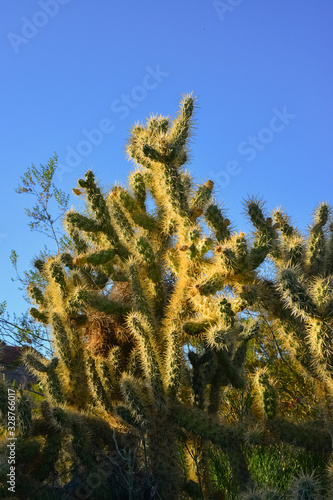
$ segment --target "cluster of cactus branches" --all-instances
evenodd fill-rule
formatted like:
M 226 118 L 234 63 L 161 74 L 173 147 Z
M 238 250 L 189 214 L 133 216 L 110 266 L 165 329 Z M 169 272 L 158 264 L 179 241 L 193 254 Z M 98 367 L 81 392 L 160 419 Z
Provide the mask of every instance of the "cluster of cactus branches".
M 100 187 L 92 171 L 88 171 L 73 192 L 85 201 L 86 211 L 69 210 L 64 219 L 71 251 L 35 261 L 34 265 L 47 284 L 44 290 L 32 284 L 28 292 L 36 305 L 29 312 L 37 321 L 50 326 L 56 357 L 47 360 L 32 350 L 24 352 L 24 362 L 38 378 L 46 399 L 37 411 L 24 394 L 18 400 L 20 458 L 30 466 L 20 473 L 31 491 L 41 491 L 41 498 L 73 498 L 94 467 L 98 472 L 98 486 L 91 489 L 90 498 L 127 498 L 159 498 L 163 499 L 200 498 L 221 498 L 210 474 L 210 446 L 220 447 L 228 458 L 232 477 L 244 498 L 283 498 L 278 491 L 256 492 L 245 452 L 247 446 L 285 442 L 323 455 L 331 461 L 333 433 L 333 225 L 328 204 L 319 204 L 307 239 L 295 228 L 282 210 L 275 210 L 270 218 L 259 200 L 250 199 L 245 203 L 255 231 L 249 236 L 234 229 L 224 210 L 214 199 L 212 180 L 196 185 L 186 169 L 195 100 L 191 95 L 185 95 L 175 118 L 152 116 L 143 124 L 138 123 L 132 128 L 127 147 L 128 157 L 136 163 L 126 186 L 115 184 L 107 192 Z M 278 364 L 282 360 L 315 395 L 318 413 L 298 421 L 284 411 L 278 370 L 271 366 L 263 366 L 255 348 L 264 340 L 271 347 L 273 342 Z M 318 498 L 319 487 L 312 477 L 305 475 L 293 481 L 293 498 Z M 247 409 L 241 419 L 230 419 L 226 409 L 230 391 L 249 394 Z M 103 471 L 99 463 L 110 460 L 112 473 Z M 149 488 L 134 491 L 144 476 Z M 3 385 L 0 410 L 5 414 L 5 389 Z M 264 272 L 265 263 L 270 263 L 268 274 Z M 116 470 L 122 470 L 122 483 Z

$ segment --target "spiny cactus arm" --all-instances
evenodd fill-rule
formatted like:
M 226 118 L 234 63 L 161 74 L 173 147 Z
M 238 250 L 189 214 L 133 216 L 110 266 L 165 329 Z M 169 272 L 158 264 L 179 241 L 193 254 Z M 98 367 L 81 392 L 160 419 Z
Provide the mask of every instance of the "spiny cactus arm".
M 44 324 L 45 325 L 47 325 L 49 321 L 48 319 L 48 315 L 44 312 L 37 310 L 39 309 L 34 308 L 30 308 L 29 310 L 29 314 L 36 320 Z
M 124 211 L 121 206 L 117 201 L 112 189 L 107 198 L 107 202 L 110 213 L 113 220 L 117 228 L 117 234 L 123 243 L 130 243 L 133 239 L 134 233 L 131 222 Z
M 40 274 L 43 275 L 45 270 L 45 262 L 44 258 L 42 258 L 38 256 L 39 257 L 35 257 L 32 262 L 33 266 L 37 269 Z
M 205 404 L 205 392 L 207 385 L 210 381 L 212 374 L 216 365 L 216 353 L 212 350 L 206 349 L 202 354 L 198 354 L 194 351 L 190 350 L 188 353 L 189 360 L 192 365 L 192 388 L 194 393 L 194 397 L 195 405 L 199 408 L 203 409 Z
M 218 351 L 222 349 L 228 349 L 231 343 L 233 343 L 235 339 L 235 331 L 229 327 L 225 325 L 224 321 L 219 321 L 210 328 L 205 332 L 204 337 L 206 343 L 206 347 L 210 349 L 215 349 Z
M 170 400 L 175 400 L 178 391 L 180 386 L 183 363 L 184 363 L 183 355 L 182 350 L 182 346 L 180 340 L 179 330 L 175 327 L 170 330 L 167 336 L 167 346 L 165 362 L 165 370 L 166 378 L 165 382 L 167 394 Z
M 126 405 L 128 409 L 131 413 L 133 419 L 139 424 L 141 428 L 145 428 L 147 426 L 149 417 L 149 411 L 147 403 L 140 386 L 137 380 L 129 374 L 123 373 L 120 385 L 123 398 Z
M 89 376 L 89 383 L 90 389 L 94 397 L 95 402 L 99 407 L 104 409 L 107 413 L 112 411 L 112 406 L 110 400 L 107 395 L 100 378 L 97 371 L 95 361 L 90 355 L 87 359 L 87 369 Z
M 178 441 L 179 431 L 178 427 L 169 417 L 168 412 L 159 412 L 149 423 L 146 436 L 148 463 L 149 463 L 157 485 L 157 490 L 161 499 L 170 500 L 182 498 L 183 481 L 182 470 L 179 453 L 179 439 Z
M 112 374 L 108 364 L 105 360 L 99 362 L 98 366 L 99 376 L 106 394 L 109 398 L 113 395 L 112 394 L 114 387 L 114 382 L 112 376 Z
M 273 229 L 272 226 L 272 219 L 268 217 L 267 219 L 264 213 L 265 204 L 263 201 L 253 197 L 249 197 L 248 199 L 244 200 L 244 203 L 249 217 L 252 223 L 257 230 L 261 233 L 268 233 L 272 234 Z
M 205 296 L 213 295 L 217 292 L 222 289 L 225 282 L 225 274 L 220 271 L 215 271 L 213 268 L 209 276 L 205 277 L 196 284 L 195 288 L 200 295 Z
M 246 381 L 244 369 L 244 364 L 247 352 L 246 345 L 247 341 L 242 341 L 237 349 L 234 347 L 240 343 L 235 341 L 240 337 L 239 333 L 242 328 L 241 324 L 237 329 L 232 329 L 222 332 L 221 342 L 214 346 L 210 347 L 214 353 L 216 360 L 214 370 L 210 376 L 210 385 L 209 398 L 208 413 L 212 415 L 217 414 L 220 408 L 221 396 L 221 388 L 230 384 L 236 388 L 244 388 L 246 385 Z M 244 343 L 246 347 L 242 349 Z
M 18 422 L 19 434 L 20 436 L 24 436 L 28 434 L 32 426 L 32 411 L 33 403 L 30 397 L 26 395 L 21 391 L 19 399 L 18 398 L 17 409 Z
M 190 207 L 192 211 L 192 215 L 197 217 L 201 215 L 211 200 L 214 184 L 211 180 L 207 180 L 203 185 L 198 186 L 197 190 L 196 190 L 190 203 Z
M 54 312 L 52 316 L 53 333 L 55 340 L 57 349 L 60 357 L 67 367 L 70 368 L 72 358 L 70 345 L 67 333 L 65 328 L 58 314 Z
M 295 227 L 291 224 L 289 216 L 279 208 L 274 210 L 272 214 L 273 222 L 275 223 L 273 227 L 279 229 L 280 237 L 272 256 L 277 265 L 280 266 L 287 263 L 291 266 L 304 266 L 306 245 L 303 237 Z
M 209 393 L 208 414 L 213 416 L 217 415 L 220 408 L 221 400 L 221 388 L 229 382 L 225 380 L 225 376 L 219 365 L 215 370 L 212 376 L 212 382 L 210 388 Z
M 66 275 L 63 267 L 59 261 L 55 260 L 51 260 L 48 266 L 50 275 L 50 278 L 54 280 L 54 281 L 59 287 L 61 294 L 62 298 L 66 298 L 67 294 L 67 284 Z
M 324 232 L 324 228 L 328 221 L 330 213 L 330 207 L 325 203 L 321 203 L 316 209 L 314 215 L 314 221 L 310 229 L 307 257 L 308 271 L 310 274 L 319 275 L 324 275 L 325 271 L 326 257 L 326 237 Z
M 111 224 L 111 220 L 109 211 L 105 200 L 100 188 L 97 185 L 94 174 L 91 170 L 88 170 L 85 175 L 85 179 L 78 179 L 78 185 L 86 191 L 87 196 L 90 207 L 99 222 L 104 229 L 114 241 L 114 244 L 118 242 L 117 234 Z
M 292 329 L 300 340 L 304 338 L 304 321 L 299 317 L 295 317 L 290 309 L 285 307 L 285 302 L 283 297 L 277 288 L 275 280 L 260 279 L 249 285 L 242 285 L 239 291 L 240 297 L 242 303 L 242 309 L 254 306 L 262 308 L 267 311 L 270 315 L 281 322 L 284 326 Z
M 222 369 L 225 376 L 229 379 L 232 386 L 238 389 L 243 389 L 246 385 L 246 381 L 241 369 L 231 358 L 231 356 L 225 349 L 221 349 L 217 351 L 217 356 L 218 362 Z
M 4 377 L 3 376 L 0 380 L 0 428 L 5 429 L 7 428 L 8 418 L 8 385 Z
M 171 247 L 166 251 L 164 256 L 166 265 L 170 268 L 171 272 L 176 276 L 179 276 L 180 266 L 180 253 L 175 247 Z
M 77 425 L 82 427 L 86 435 L 86 439 L 85 443 L 88 449 L 92 453 L 94 445 L 99 444 L 104 447 L 107 444 L 113 447 L 114 443 L 113 436 L 113 429 L 118 429 L 121 433 L 125 430 L 123 426 L 109 415 L 109 421 L 107 421 L 101 417 L 93 415 L 89 413 L 75 411 L 58 407 L 49 407 L 43 409 L 43 414 L 48 422 L 48 428 L 54 428 L 59 430 L 63 433 L 69 435 L 73 434 L 73 430 Z
M 72 447 L 75 454 L 83 465 L 88 468 L 93 467 L 95 462 L 93 452 L 93 444 L 90 437 L 90 433 L 89 428 L 85 423 L 81 415 L 77 415 L 76 418 L 72 418 L 71 431 L 73 436 L 72 441 Z
M 81 303 L 86 304 L 97 310 L 106 314 L 117 314 L 115 313 L 123 314 L 127 312 L 128 308 L 121 305 L 113 301 L 102 295 L 98 295 L 98 294 L 81 289 L 78 292 L 75 299 L 78 303 L 83 302 Z
M 135 170 L 130 174 L 129 179 L 129 185 L 134 195 L 136 201 L 138 205 L 141 210 L 145 211 L 146 207 L 145 208 L 146 194 L 146 185 L 144 177 L 140 170 Z
M 239 343 L 232 356 L 232 360 L 235 367 L 241 368 L 245 363 L 248 350 L 248 343 L 251 339 L 255 338 L 259 335 L 260 329 L 260 322 L 255 320 L 251 322 L 247 325 L 242 333 L 238 336 Z
M 278 404 L 278 393 L 277 393 L 275 380 L 267 374 L 263 374 L 261 378 L 261 382 L 265 388 L 263 396 L 264 398 L 264 408 L 268 419 L 272 419 L 276 416 Z
M 167 131 L 169 127 L 169 121 L 167 117 L 160 116 L 158 117 L 153 115 L 145 121 L 147 125 L 135 124 L 131 130 L 130 140 L 129 141 L 127 147 L 128 156 L 136 161 L 137 164 L 147 168 L 153 168 L 156 164 L 155 162 L 161 161 L 165 162 L 170 160 L 175 157 L 174 150 L 167 141 Z
M 264 288 L 263 282 L 257 282 L 246 284 L 236 284 L 237 297 L 234 303 L 235 311 L 239 312 L 245 309 L 251 308 L 257 304 L 261 304 L 260 300 L 263 298 L 263 301 L 269 306 L 270 302 L 267 297 L 268 294 L 263 292 Z M 278 295 L 274 285 L 273 281 L 269 290 L 270 294 L 269 299 L 272 294 Z
M 93 244 L 97 242 L 101 242 L 105 243 L 105 237 L 111 245 L 117 250 L 119 257 L 123 259 L 128 257 L 128 253 L 125 247 L 119 242 L 119 238 L 115 230 L 111 224 L 103 224 L 97 220 L 77 212 L 69 211 L 66 215 L 65 220 L 64 220 L 67 231 L 73 239 L 76 238 L 76 242 L 75 246 L 79 254 L 86 252 L 89 247 L 80 236 L 80 232 L 84 232 L 86 236 L 91 242 Z
M 141 357 L 140 351 L 138 348 L 134 348 L 130 354 L 126 368 L 129 373 L 134 376 L 140 378 L 145 377 L 145 374 L 142 368 Z
M 45 305 L 45 301 L 44 296 L 41 290 L 36 286 L 33 286 L 28 289 L 30 297 L 34 300 L 35 303 L 40 305 L 43 306 Z
M 169 214 L 172 216 L 180 217 L 183 221 L 190 216 L 187 194 L 183 179 L 176 165 L 172 163 L 167 163 L 162 166 L 161 184 L 159 187 L 159 195 L 161 202 L 164 198 L 164 206 Z
M 240 232 L 242 233 L 236 233 L 233 237 L 234 242 L 235 252 L 237 256 L 238 268 L 239 268 L 241 272 L 247 266 L 248 262 L 249 251 L 248 247 L 248 243 L 246 239 L 245 234 L 245 233 Z
M 132 215 L 133 223 L 137 226 L 143 228 L 143 229 L 151 232 L 155 232 L 155 233 L 159 231 L 159 226 L 157 218 L 142 211 L 135 210 Z
M 99 222 L 78 212 L 70 211 L 66 215 L 65 220 L 68 226 L 68 231 L 71 235 L 72 230 L 82 231 L 86 233 L 98 233 L 103 231 L 103 228 Z
M 309 288 L 311 295 L 313 299 L 316 304 L 319 315 L 325 322 L 332 320 L 333 316 L 333 276 L 329 274 L 326 278 L 318 277 L 314 279 Z
M 133 258 L 131 258 L 127 261 L 128 263 L 128 270 L 127 268 L 129 282 L 130 282 L 132 291 L 133 303 L 134 310 L 141 312 L 144 315 L 149 318 L 150 321 L 153 325 L 154 321 L 153 322 L 154 315 L 151 306 L 151 302 L 147 293 L 146 288 L 141 276 L 139 262 Z
M 147 144 L 143 144 L 143 148 L 142 149 L 144 156 L 145 156 L 149 159 L 156 162 L 161 162 L 164 160 L 163 156 L 160 152 L 150 145 L 151 144 L 145 143 Z
M 303 236 L 295 235 L 285 241 L 283 248 L 284 252 L 283 258 L 285 263 L 287 263 L 290 267 L 295 266 L 300 266 L 303 270 L 304 266 L 306 253 L 306 247 Z
M 107 362 L 109 368 L 111 372 L 112 377 L 117 380 L 119 379 L 124 367 L 122 365 L 122 360 L 121 351 L 119 346 L 115 346 L 110 350 L 108 355 Z
M 194 229 L 190 230 L 188 236 L 186 234 L 186 240 L 189 240 L 189 244 L 183 245 L 178 249 L 182 251 L 186 251 L 186 254 L 189 260 L 193 262 L 200 262 L 201 264 L 208 263 L 212 262 L 211 256 L 204 255 L 213 248 L 213 240 L 210 238 L 201 238 L 201 234 L 199 230 L 194 227 Z M 173 262 L 170 267 L 174 267 Z M 168 250 L 171 251 L 172 249 Z
M 273 255 L 275 254 L 278 244 L 277 224 L 273 224 L 273 220 L 271 217 L 267 217 L 264 213 L 264 204 L 262 201 L 255 198 L 250 198 L 244 201 L 247 208 L 247 212 L 252 223 L 256 229 L 255 237 L 250 255 L 253 269 L 257 268 L 265 259 L 269 252 Z
M 278 209 L 273 210 L 272 217 L 274 222 L 281 233 L 283 239 L 288 239 L 292 236 L 298 235 L 299 234 L 296 228 L 295 229 L 291 223 L 289 216 L 287 215 L 285 211 L 281 210 L 281 208 L 276 208 Z
M 42 413 L 44 417 L 47 422 L 48 428 L 59 430 L 63 433 L 70 431 L 72 422 L 72 417 L 71 412 L 60 407 L 51 407 L 45 399 L 41 405 Z
M 109 196 L 112 196 L 120 205 L 122 209 L 132 216 L 134 212 L 138 209 L 138 203 L 135 197 L 125 188 L 119 185 L 114 185 L 111 189 Z M 145 211 L 145 206 L 142 206 L 143 210 Z
M 120 276 L 124 273 L 114 267 L 112 263 L 106 263 L 99 266 L 94 267 L 89 264 L 82 265 L 77 266 L 77 271 L 73 271 L 70 276 L 70 280 L 72 285 L 71 288 L 76 287 L 80 285 L 89 289 L 98 290 L 102 290 L 111 278 L 121 282 Z M 79 255 L 79 260 L 81 257 Z
M 114 186 L 111 191 L 108 199 L 112 196 L 114 201 L 117 203 L 123 212 L 130 226 L 137 226 L 149 231 L 157 231 L 158 221 L 156 217 L 148 214 L 146 210 L 145 205 L 141 203 L 135 198 L 133 198 L 127 190 L 119 186 Z M 144 191 L 145 193 L 145 186 Z
M 47 372 L 46 384 L 47 392 L 49 396 L 51 401 L 56 404 L 64 404 L 66 399 L 61 382 L 57 373 L 56 369 L 58 362 L 58 358 L 53 358 L 48 367 Z
M 264 489 L 251 488 L 251 490 L 245 492 L 240 496 L 240 500 L 283 500 L 285 497 L 283 493 L 282 492 L 275 489 L 263 490 Z M 299 497 L 294 497 L 297 498 Z
M 46 373 L 47 371 L 46 361 L 41 355 L 37 355 L 35 351 L 28 349 L 27 349 L 23 352 L 22 357 L 22 361 L 27 367 L 29 369 L 35 374 L 38 376 L 41 373 Z
M 136 429 L 136 428 L 141 430 L 141 426 L 135 418 L 130 410 L 124 406 L 118 405 L 116 408 L 116 412 L 119 417 L 127 424 L 132 428 Z
M 224 248 L 218 249 L 220 253 L 220 264 L 224 275 L 227 276 L 233 275 L 239 271 L 239 268 L 237 260 L 237 255 L 235 251 L 235 249 L 228 245 L 223 247 Z
M 270 379 L 266 368 L 258 368 L 252 376 L 251 379 L 252 411 L 256 419 L 262 422 L 266 422 L 268 418 L 270 420 L 276 416 L 277 408 L 277 392 L 274 386 L 274 382 Z
M 73 261 L 73 257 L 70 253 L 66 252 L 64 252 L 59 255 L 59 259 L 62 265 L 63 265 L 69 269 L 69 270 L 73 270 L 75 267 Z
M 153 183 L 153 187 L 152 192 L 156 198 L 157 202 L 163 206 L 169 215 L 178 217 L 185 218 L 189 215 L 188 208 L 188 196 L 184 176 L 179 170 L 179 166 L 184 163 L 186 155 L 184 144 L 181 147 L 179 141 L 184 139 L 176 138 L 177 133 L 173 137 L 176 142 L 172 143 L 163 130 L 164 124 L 160 130 L 161 123 L 166 123 L 164 118 L 157 120 L 153 118 L 147 121 L 146 127 L 134 127 L 127 149 L 130 157 L 134 158 L 137 163 L 154 170 Z
M 81 267 L 87 264 L 94 266 L 99 266 L 108 263 L 113 260 L 117 253 L 114 248 L 104 249 L 99 251 L 88 254 L 83 254 L 76 256 L 73 260 L 73 264 L 78 267 Z
M 331 349 L 332 343 L 330 331 L 325 323 L 319 320 L 315 321 L 311 321 L 308 327 L 308 334 L 305 339 L 306 353 L 309 359 L 308 363 L 303 360 L 303 364 L 308 370 L 311 375 L 320 380 L 329 387 L 331 386 L 331 370 L 332 354 Z M 307 364 L 310 364 L 310 369 L 308 368 Z M 331 387 L 328 392 L 332 392 Z
M 45 360 L 41 355 L 36 354 L 33 350 L 26 350 L 22 355 L 22 360 L 29 370 L 37 376 L 41 381 L 44 390 L 49 396 L 51 400 L 57 404 L 62 404 L 65 400 L 63 389 L 56 371 L 57 366 L 59 361 L 58 358 L 54 358 L 46 365 Z
M 146 127 L 143 124 L 142 126 L 134 125 L 131 130 L 129 139 L 127 143 L 126 148 L 128 158 L 133 160 L 138 165 L 146 168 L 151 169 L 153 165 L 153 161 L 149 157 L 152 153 L 144 146 L 147 146 L 147 136 L 148 136 Z M 146 150 L 144 153 L 144 148 Z
M 230 220 L 225 217 L 222 210 L 218 205 L 214 204 L 210 204 L 207 208 L 204 214 L 205 221 L 212 230 L 218 242 L 222 243 L 230 237 L 231 232 L 229 228 L 230 224 Z
M 65 219 L 65 223 L 67 231 L 73 243 L 74 248 L 77 253 L 79 254 L 83 253 L 87 251 L 89 246 L 85 239 L 81 237 L 80 232 L 80 231 L 75 228 L 75 226 Z
M 255 270 L 263 263 L 268 255 L 274 248 L 275 241 L 271 235 L 266 232 L 257 234 L 252 247 L 250 251 L 249 258 L 251 269 Z
M 191 309 L 188 315 L 184 320 L 184 324 L 189 326 L 185 326 L 185 330 L 189 329 L 189 332 L 192 328 L 194 333 L 197 331 L 203 334 L 207 333 L 209 329 L 214 327 L 219 324 L 222 330 L 228 329 L 234 325 L 235 315 L 234 310 L 238 311 L 238 301 L 235 306 L 235 299 L 232 304 L 225 298 L 221 299 L 222 295 L 202 296 L 197 293 L 194 293 L 191 298 Z
M 71 324 L 70 331 L 71 331 L 70 340 L 72 355 L 70 366 L 69 375 L 66 374 L 66 378 L 69 383 L 67 391 L 68 395 L 68 403 L 80 409 L 86 408 L 90 401 L 91 396 L 89 390 L 85 351 L 86 351 L 86 347 L 81 335 L 75 328 L 75 326 Z
M 146 377 L 149 382 L 149 386 L 151 390 L 153 401 L 157 408 L 163 407 L 165 404 L 165 397 L 161 373 L 156 352 L 154 348 L 154 333 L 148 321 L 138 312 L 132 313 L 127 317 L 127 325 L 137 343 L 141 357 L 141 363 Z
M 327 273 L 332 274 L 333 274 L 333 222 L 330 222 L 328 226 L 327 251 L 326 249 L 326 265 Z
M 154 291 L 153 295 L 154 299 L 155 312 L 161 312 L 161 310 L 165 304 L 165 289 L 163 285 L 162 277 L 161 272 L 161 268 L 157 261 L 155 254 L 151 246 L 148 241 L 145 237 L 142 236 L 136 239 L 136 248 L 139 257 L 143 263 L 146 268 L 147 276 L 151 280 L 153 287 Z
M 286 305 L 292 312 L 295 316 L 299 316 L 305 319 L 309 316 L 316 316 L 317 312 L 315 304 L 297 277 L 296 269 L 291 268 L 281 269 L 278 282 L 278 286 Z
M 144 236 L 141 236 L 137 238 L 135 243 L 137 252 L 141 259 L 144 263 L 150 266 L 152 266 L 156 265 L 156 259 L 155 254 L 152 247 L 148 241 Z
M 211 322 L 208 320 L 204 320 L 200 321 L 188 321 L 183 324 L 183 331 L 188 335 L 196 337 L 201 337 L 211 325 Z
M 88 414 L 81 414 L 81 413 L 77 415 L 82 419 L 85 426 L 89 431 L 89 436 L 91 441 L 95 446 L 98 442 L 103 448 L 106 444 L 112 449 L 114 449 L 114 432 L 117 431 L 117 439 L 121 444 L 124 440 L 126 442 L 128 437 L 129 431 L 128 426 L 124 426 L 118 417 L 109 415 L 107 421 L 103 418 L 94 415 Z
M 235 312 L 233 311 L 231 303 L 224 297 L 218 302 L 219 311 L 220 313 L 220 317 L 222 321 L 225 325 L 227 327 L 233 327 L 235 323 L 236 317 Z
M 151 114 L 147 120 L 146 122 L 148 130 L 151 132 L 152 136 L 156 137 L 157 139 L 161 137 L 161 136 L 164 137 L 164 134 L 168 131 L 169 127 L 170 120 L 168 116 L 164 116 L 155 114 Z
M 188 141 L 193 123 L 192 117 L 194 109 L 195 103 L 195 99 L 192 94 L 184 95 L 180 103 L 180 110 L 177 117 L 173 120 L 172 125 L 168 134 L 168 141 L 172 146 L 172 148 L 176 150 L 177 154 L 179 153 L 181 149 L 185 147 Z

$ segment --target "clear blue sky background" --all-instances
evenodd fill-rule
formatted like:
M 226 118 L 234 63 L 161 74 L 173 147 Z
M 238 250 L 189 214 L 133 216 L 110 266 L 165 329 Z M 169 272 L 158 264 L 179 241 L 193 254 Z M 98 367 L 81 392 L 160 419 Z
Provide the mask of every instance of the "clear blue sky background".
M 31 203 L 29 196 L 15 194 L 14 189 L 30 164 L 45 164 L 56 150 L 63 174 L 56 179 L 57 185 L 68 193 L 88 168 L 93 169 L 106 187 L 116 180 L 124 182 L 131 166 L 123 153 L 130 125 L 152 113 L 174 114 L 181 94 L 192 91 L 199 96 L 191 169 L 198 181 L 209 178 L 215 181 L 217 198 L 229 208 L 229 215 L 239 228 L 250 229 L 242 213 L 242 198 L 252 194 L 263 196 L 269 209 L 280 205 L 286 209 L 301 228 L 306 230 L 315 204 L 324 200 L 333 203 L 332 90 L 333 4 L 331 0 L 227 0 L 217 9 L 212 1 L 186 0 L 155 1 L 61 0 L 20 1 L 1 2 L 0 30 L 1 78 L 0 168 L 2 180 L 0 234 L 1 271 L 0 301 L 7 300 L 9 311 L 19 313 L 28 308 L 12 279 L 14 274 L 9 261 L 11 248 L 18 252 L 20 271 L 29 268 L 31 259 L 47 241 L 29 230 L 23 208 Z M 85 137 L 103 124 L 103 134 Z

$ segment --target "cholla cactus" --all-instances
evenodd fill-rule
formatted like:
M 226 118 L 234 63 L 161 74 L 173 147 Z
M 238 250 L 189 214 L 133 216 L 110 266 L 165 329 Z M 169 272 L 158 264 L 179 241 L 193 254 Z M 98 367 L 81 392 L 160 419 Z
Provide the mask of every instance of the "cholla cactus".
M 128 155 L 135 163 L 135 169 L 130 173 L 127 186 L 115 185 L 107 192 L 102 191 L 90 170 L 73 191 L 86 200 L 85 213 L 71 210 L 64 219 L 72 250 L 35 263 L 36 268 L 48 284 L 44 291 L 32 285 L 29 292 L 36 305 L 30 312 L 35 319 L 51 326 L 56 357 L 48 361 L 27 350 L 24 361 L 39 378 L 48 402 L 43 402 L 41 418 L 29 420 L 28 404 L 21 397 L 22 428 L 26 436 L 48 435 L 42 455 L 38 455 L 37 463 L 51 450 L 41 480 L 42 484 L 63 465 L 65 448 L 68 461 L 88 471 L 98 459 L 91 443 L 96 439 L 101 449 L 114 450 L 110 437 L 114 429 L 124 442 L 131 436 L 135 447 L 145 444 L 138 456 L 138 467 L 145 465 L 160 498 L 181 499 L 184 491 L 199 491 L 208 499 L 216 495 L 209 476 L 209 443 L 223 448 L 228 457 L 234 480 L 244 494 L 254 487 L 243 448 L 249 444 L 249 428 L 261 429 L 263 441 L 280 438 L 279 429 L 286 429 L 290 442 L 294 435 L 290 425 L 278 416 L 279 404 L 277 381 L 270 373 L 259 368 L 248 376 L 246 364 L 249 345 L 262 333 L 263 314 L 283 332 L 295 328 L 295 360 L 316 379 L 325 393 L 326 403 L 331 402 L 330 355 L 330 312 L 332 308 L 332 237 L 328 240 L 323 229 L 328 219 L 328 208 L 319 207 L 308 245 L 282 212 L 277 210 L 272 218 L 265 215 L 262 203 L 254 199 L 248 201 L 248 212 L 256 230 L 252 238 L 234 230 L 222 207 L 214 199 L 212 182 L 208 180 L 196 186 L 185 167 L 196 99 L 186 94 L 175 119 L 152 115 L 146 123 L 133 126 L 127 148 Z M 245 422 L 231 422 L 220 414 L 225 388 L 252 392 L 252 408 Z M 202 476 L 187 484 L 179 449 L 193 441 L 197 435 Z M 259 271 L 269 256 L 280 270 L 277 281 L 264 279 Z M 247 312 L 255 312 L 255 319 L 248 318 Z M 205 235 L 204 226 L 210 227 L 210 233 Z
M 224 440 L 224 427 L 218 431 L 219 438 L 208 429 L 212 421 L 219 430 L 218 411 L 223 387 L 229 384 L 243 388 L 246 384 L 244 365 L 247 343 L 257 332 L 257 325 L 241 325 L 233 304 L 214 295 L 224 282 L 242 271 L 250 257 L 244 235 L 232 235 L 230 222 L 212 198 L 213 184 L 210 180 L 196 187 L 184 166 L 188 157 L 188 147 L 195 99 L 189 95 L 183 98 L 179 113 L 174 120 L 153 115 L 145 125 L 134 125 L 127 148 L 128 154 L 138 165 L 129 176 L 128 188 L 115 184 L 108 193 L 103 193 L 90 170 L 79 182 L 75 194 L 85 197 L 88 208 L 86 214 L 70 210 L 65 219 L 67 231 L 72 241 L 73 252 L 52 257 L 35 265 L 49 284 L 44 291 L 32 286 L 30 293 L 36 305 L 30 312 L 38 320 L 51 325 L 56 356 L 51 362 L 39 359 L 31 352 L 26 353 L 25 362 L 38 377 L 51 403 L 88 412 L 98 412 L 99 416 L 120 429 L 127 424 L 127 431 L 144 434 L 149 464 L 163 498 L 179 498 L 183 485 L 179 453 L 180 435 L 195 432 L 217 443 L 225 443 L 230 453 L 236 476 L 242 477 L 244 489 L 250 480 L 239 444 Z M 190 349 L 188 363 L 184 349 L 185 344 L 194 345 L 202 344 L 204 351 L 201 355 Z M 203 216 L 212 230 L 210 239 L 203 232 L 200 223 Z M 247 278 L 252 283 L 255 273 L 253 264 Z M 152 210 L 147 201 L 150 193 L 156 207 Z M 187 413 L 196 407 L 197 415 L 188 418 Z M 239 463 L 245 470 L 238 472 Z M 213 419 L 206 415 L 206 409 Z
M 280 234 L 278 239 L 267 252 L 275 267 L 275 275 L 270 279 L 261 279 L 255 287 L 244 287 L 239 295 L 251 308 L 263 311 L 278 339 L 282 350 L 299 374 L 312 383 L 315 396 L 321 407 L 322 416 L 325 420 L 327 429 L 332 435 L 333 371 L 332 357 L 333 339 L 333 323 L 332 319 L 333 303 L 332 250 L 332 223 L 330 217 L 330 207 L 325 203 L 321 203 L 315 210 L 313 223 L 310 227 L 308 237 L 304 237 L 291 223 L 288 216 L 278 208 L 273 212 L 270 224 Z M 254 224 L 256 224 L 250 202 L 249 213 Z

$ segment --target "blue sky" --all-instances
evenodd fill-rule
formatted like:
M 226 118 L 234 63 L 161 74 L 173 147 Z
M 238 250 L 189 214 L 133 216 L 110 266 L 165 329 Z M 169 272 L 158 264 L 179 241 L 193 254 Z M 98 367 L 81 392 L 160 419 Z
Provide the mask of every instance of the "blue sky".
M 30 197 L 14 193 L 21 177 L 31 163 L 44 165 L 56 150 L 59 157 L 61 175 L 56 178 L 57 186 L 69 193 L 87 169 L 93 169 L 106 187 L 117 181 L 124 182 L 131 166 L 123 153 L 130 125 L 154 113 L 174 115 L 181 94 L 193 91 L 199 97 L 190 169 L 197 180 L 211 179 L 215 182 L 216 196 L 229 210 L 229 217 L 240 228 L 250 230 L 243 215 L 242 199 L 250 195 L 258 195 L 265 199 L 269 209 L 282 205 L 301 228 L 305 230 L 315 205 L 321 201 L 333 202 L 332 89 L 333 5 L 331 0 L 275 0 L 227 0 L 223 1 L 171 0 L 164 2 L 153 0 L 113 2 L 106 0 L 29 0 L 22 2 L 13 0 L 1 4 L 0 32 L 1 76 L 0 166 L 2 178 L 0 237 L 1 270 L 0 301 L 7 300 L 9 312 L 21 313 L 28 307 L 11 278 L 15 276 L 8 259 L 12 248 L 18 252 L 20 271 L 29 268 L 31 259 L 47 241 L 43 236 L 30 232 L 23 208 L 31 205 Z

